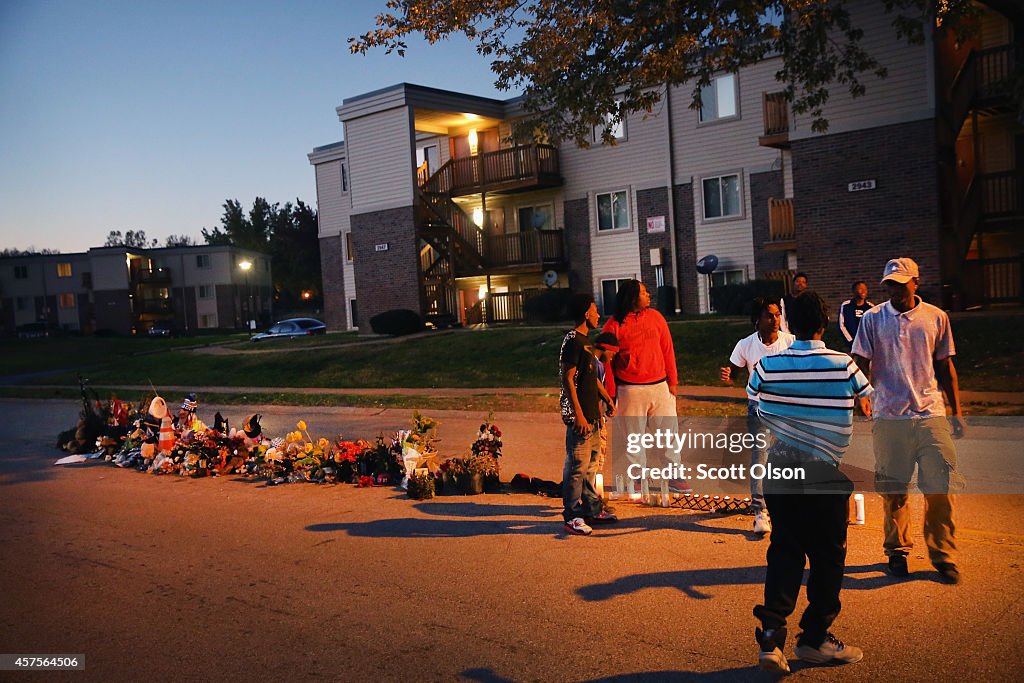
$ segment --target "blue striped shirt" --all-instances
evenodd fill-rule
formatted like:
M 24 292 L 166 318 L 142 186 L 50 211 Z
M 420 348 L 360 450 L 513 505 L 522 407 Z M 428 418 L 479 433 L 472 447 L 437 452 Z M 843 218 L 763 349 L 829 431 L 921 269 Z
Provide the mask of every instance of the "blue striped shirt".
M 873 388 L 849 355 L 828 349 L 820 340 L 797 340 L 784 352 L 762 358 L 755 366 L 747 386 L 748 398 L 758 401 L 758 414 L 777 438 L 801 451 L 837 465 L 849 446 L 855 398 L 871 395 Z

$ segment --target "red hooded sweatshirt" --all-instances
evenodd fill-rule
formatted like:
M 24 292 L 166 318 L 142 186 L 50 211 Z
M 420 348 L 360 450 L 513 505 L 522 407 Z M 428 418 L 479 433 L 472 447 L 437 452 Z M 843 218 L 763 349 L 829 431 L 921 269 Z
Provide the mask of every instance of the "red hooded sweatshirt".
M 627 315 L 621 324 L 613 317 L 604 324 L 603 331 L 615 334 L 619 341 L 619 351 L 611 364 L 617 384 L 655 384 L 664 380 L 671 386 L 679 384 L 673 343 L 665 318 L 654 308 L 648 308 Z

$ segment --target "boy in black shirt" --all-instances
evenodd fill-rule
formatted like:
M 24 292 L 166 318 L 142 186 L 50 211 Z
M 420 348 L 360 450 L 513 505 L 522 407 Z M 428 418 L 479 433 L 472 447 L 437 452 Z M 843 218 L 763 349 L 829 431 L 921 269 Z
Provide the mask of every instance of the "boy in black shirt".
M 606 523 L 617 521 L 616 517 L 602 510 L 602 503 L 593 486 L 600 449 L 600 402 L 603 398 L 610 405 L 611 398 L 602 384 L 598 381 L 594 356 L 586 347 L 587 333 L 598 326 L 599 316 L 592 295 L 576 294 L 570 302 L 570 310 L 577 325 L 564 338 L 560 353 L 560 375 L 561 383 L 560 408 L 563 421 L 566 425 L 566 456 L 563 472 L 563 496 L 565 528 L 570 534 L 589 535 L 593 531 L 587 522 Z M 615 409 L 609 408 L 609 416 Z

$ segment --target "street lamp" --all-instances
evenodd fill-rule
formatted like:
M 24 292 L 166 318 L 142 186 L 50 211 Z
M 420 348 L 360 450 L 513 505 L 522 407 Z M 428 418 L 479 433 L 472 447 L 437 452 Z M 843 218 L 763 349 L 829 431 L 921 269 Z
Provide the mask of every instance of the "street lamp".
M 244 272 L 248 301 L 246 326 L 248 330 L 249 338 L 251 339 L 253 335 L 252 326 L 252 300 L 251 289 L 249 285 L 249 272 L 253 265 L 251 261 L 246 258 L 238 263 L 239 268 Z

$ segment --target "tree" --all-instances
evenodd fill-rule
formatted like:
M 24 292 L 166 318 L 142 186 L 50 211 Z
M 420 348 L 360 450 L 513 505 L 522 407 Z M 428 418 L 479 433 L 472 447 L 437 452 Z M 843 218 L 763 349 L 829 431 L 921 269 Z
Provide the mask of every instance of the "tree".
M 318 234 L 317 212 L 297 198 L 295 206 L 288 202 L 284 206 L 269 203 L 265 198 L 257 197 L 248 213 L 236 199 L 226 200 L 220 226 L 209 230 L 205 228 L 201 232 L 207 244 L 228 245 L 270 254 L 275 293 L 280 305 L 290 308 L 303 304 L 302 293 L 308 291 L 313 293 L 314 304 L 318 300 L 322 286 Z
M 20 250 L 16 248 L 5 248 L 0 251 L 0 257 L 10 257 L 36 255 L 48 255 L 61 254 L 60 250 L 47 248 L 40 249 L 30 245 L 26 250 Z
M 192 236 L 186 235 L 179 235 L 171 234 L 165 240 L 165 247 L 176 247 L 195 246 L 197 241 Z
M 159 246 L 159 242 L 156 238 L 148 239 L 144 230 L 128 230 L 122 235 L 121 231 L 112 230 L 108 234 L 104 247 L 110 247 L 121 246 L 133 248 L 155 248 Z
M 862 46 L 863 31 L 850 15 L 847 0 L 467 0 L 387 0 L 388 11 L 377 17 L 377 28 L 349 41 L 352 53 L 364 53 L 379 46 L 404 57 L 407 35 L 420 32 L 432 44 L 460 33 L 476 44 L 477 53 L 493 58 L 491 65 L 499 90 L 522 89 L 526 111 L 536 112 L 516 125 L 516 135 L 530 137 L 538 128 L 553 139 L 569 139 L 587 147 L 594 127 L 599 129 L 605 142 L 614 143 L 612 128 L 629 112 L 651 112 L 664 95 L 664 84 L 693 86 L 691 108 L 700 108 L 700 93 L 718 72 L 733 72 L 778 53 L 783 65 L 776 74 L 796 114 L 811 113 L 815 132 L 828 130 L 823 110 L 834 84 L 843 85 L 855 98 L 866 93 L 865 76 L 886 77 L 886 68 Z M 966 37 L 978 12 L 971 0 L 870 0 L 878 10 L 891 14 L 896 37 L 921 44 L 930 25 Z

